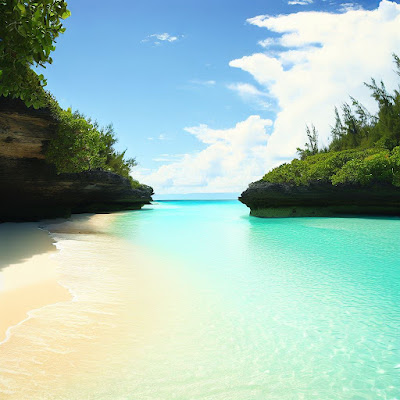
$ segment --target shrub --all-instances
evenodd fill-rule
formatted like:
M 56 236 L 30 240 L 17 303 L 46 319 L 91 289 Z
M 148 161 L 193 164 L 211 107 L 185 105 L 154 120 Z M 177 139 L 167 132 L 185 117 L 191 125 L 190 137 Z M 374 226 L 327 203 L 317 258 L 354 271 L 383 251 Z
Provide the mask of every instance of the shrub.
M 375 182 L 379 182 L 392 183 L 393 179 L 393 172 L 391 166 L 391 161 L 389 158 L 389 151 L 381 151 L 381 152 L 368 156 L 363 159 L 358 158 L 348 161 L 331 179 L 334 185 L 341 183 L 349 183 L 365 185 Z
M 263 178 L 263 180 L 275 183 L 283 182 L 298 185 L 306 185 L 312 182 L 320 181 L 331 182 L 332 176 L 339 172 L 342 167 L 352 160 L 359 160 L 377 153 L 380 150 L 374 149 L 368 149 L 360 150 L 353 149 L 333 152 L 321 153 L 308 157 L 303 160 L 294 159 L 291 163 L 281 165 L 268 173 Z
M 72 172 L 79 172 L 96 168 L 100 168 L 104 167 L 106 159 L 104 154 L 105 144 L 98 130 L 78 113 L 73 113 L 70 109 L 66 111 L 62 110 L 58 113 L 59 124 L 56 137 L 50 141 L 46 156 L 47 161 L 55 165 L 59 173 Z

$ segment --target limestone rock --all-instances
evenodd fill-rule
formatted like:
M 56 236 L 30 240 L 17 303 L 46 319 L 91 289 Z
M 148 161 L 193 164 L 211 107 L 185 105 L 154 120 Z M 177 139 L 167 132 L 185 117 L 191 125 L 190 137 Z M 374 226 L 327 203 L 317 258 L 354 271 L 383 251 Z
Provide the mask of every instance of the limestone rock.
M 328 216 L 350 214 L 385 215 L 400 215 L 400 188 L 389 184 L 374 184 L 369 186 L 353 185 L 339 185 L 335 186 L 328 182 L 315 182 L 308 185 L 298 186 L 286 183 L 272 183 L 261 180 L 250 184 L 247 190 L 242 193 L 239 200 L 250 208 L 252 215 L 262 217 L 284 217 L 307 216 Z
M 72 213 L 91 212 L 105 212 L 118 210 L 139 209 L 150 202 L 153 192 L 152 188 L 144 185 L 138 189 L 132 189 L 128 179 L 113 173 L 100 170 L 96 170 L 73 174 L 57 174 L 55 167 L 47 163 L 45 159 L 45 150 L 48 143 L 55 134 L 57 126 L 57 121 L 53 119 L 49 110 L 36 110 L 26 107 L 21 101 L 0 97 L 0 221 L 34 220 L 50 217 L 67 216 Z

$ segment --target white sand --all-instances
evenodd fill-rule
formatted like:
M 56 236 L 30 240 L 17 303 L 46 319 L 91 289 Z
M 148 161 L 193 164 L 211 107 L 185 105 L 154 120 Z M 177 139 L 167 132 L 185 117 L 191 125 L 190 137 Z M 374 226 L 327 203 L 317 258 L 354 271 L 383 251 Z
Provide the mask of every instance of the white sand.
M 8 223 L 0 225 L 0 342 L 6 338 L 6 333 L 9 328 L 16 325 L 27 317 L 28 311 L 71 298 L 69 292 L 57 282 L 58 278 L 56 270 L 56 263 L 51 259 L 56 249 L 50 237 L 46 232 L 38 228 L 38 224 L 26 223 L 14 224 Z

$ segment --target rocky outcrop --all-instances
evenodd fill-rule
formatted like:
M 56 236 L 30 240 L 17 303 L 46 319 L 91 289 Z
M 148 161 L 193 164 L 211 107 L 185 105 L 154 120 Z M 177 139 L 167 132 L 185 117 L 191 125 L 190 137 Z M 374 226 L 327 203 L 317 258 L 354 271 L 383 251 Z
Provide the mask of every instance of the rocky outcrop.
M 354 185 L 342 185 L 334 186 L 327 182 L 317 182 L 301 186 L 284 183 L 271 183 L 263 181 L 251 183 L 248 189 L 243 192 L 239 200 L 250 208 L 252 215 L 260 217 L 285 217 L 308 216 L 329 216 L 349 214 L 386 215 L 400 215 L 400 188 L 387 184 L 376 184 L 368 186 Z
M 20 101 L 0 98 L 0 221 L 34 220 L 51 217 L 67 216 L 72 213 L 91 212 L 105 212 L 118 210 L 139 209 L 150 202 L 153 193 L 152 188 L 145 186 L 132 190 L 129 180 L 114 173 L 98 170 L 72 174 L 57 174 L 55 167 L 47 163 L 45 159 L 46 146 L 55 134 L 57 123 L 51 115 L 50 111 L 45 109 L 39 110 L 28 108 Z

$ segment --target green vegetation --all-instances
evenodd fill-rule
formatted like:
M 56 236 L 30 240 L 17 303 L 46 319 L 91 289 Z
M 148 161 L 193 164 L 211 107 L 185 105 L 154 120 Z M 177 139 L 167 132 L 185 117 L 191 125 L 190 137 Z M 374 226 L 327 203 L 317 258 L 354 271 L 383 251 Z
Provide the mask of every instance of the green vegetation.
M 116 151 L 114 146 L 117 141 L 113 127 L 109 125 L 105 127 L 100 127 L 96 121 L 93 121 L 77 111 L 73 112 L 71 109 L 65 110 L 61 109 L 55 99 L 51 96 L 47 95 L 47 103 L 51 110 L 53 115 L 57 120 L 57 133 L 54 139 L 50 143 L 46 153 L 46 160 L 55 165 L 59 173 L 70 173 L 81 172 L 86 170 L 101 169 L 118 174 L 129 179 L 132 187 L 137 187 L 142 186 L 130 176 L 131 168 L 138 164 L 134 158 L 125 158 L 126 150 L 121 152 Z
M 46 97 L 41 87 L 47 85 L 43 75 L 38 75 L 31 70 L 30 66 L 38 66 L 45 67 L 46 63 L 52 64 L 51 52 L 55 50 L 54 43 L 59 34 L 64 32 L 62 21 L 71 15 L 64 0 L 42 0 L 38 1 L 8 0 L 0 0 L 0 95 L 20 98 L 28 105 L 37 108 L 46 106 Z
M 125 158 L 125 151 L 121 152 L 116 151 L 114 146 L 117 141 L 112 125 L 102 128 L 98 124 L 77 111 L 67 110 L 62 109 L 52 95 L 44 90 L 46 83 L 43 75 L 36 74 L 30 67 L 45 67 L 52 63 L 51 52 L 55 50 L 55 39 L 66 30 L 62 24 L 63 20 L 71 15 L 64 0 L 0 0 L 0 96 L 21 99 L 28 107 L 41 108 L 49 108 L 57 123 L 57 132 L 55 138 L 50 142 L 46 155 L 47 161 L 55 165 L 59 173 L 72 173 L 95 169 L 101 169 L 116 173 L 129 179 L 133 188 L 142 186 L 129 175 L 131 168 L 137 164 L 134 158 Z
M 331 151 L 306 157 L 304 160 L 295 159 L 290 163 L 282 165 L 274 169 L 265 175 L 263 180 L 270 182 L 277 183 L 285 182 L 297 185 L 307 185 L 313 182 L 329 182 L 335 185 L 342 183 L 356 183 L 364 185 L 376 182 L 386 182 L 400 187 L 400 147 L 398 146 L 391 151 L 387 149 L 378 148 L 360 149 L 354 149 L 338 151 Z
M 388 93 L 383 82 L 378 83 L 373 78 L 370 84 L 365 84 L 372 91 L 372 95 L 378 104 L 378 111 L 377 115 L 372 115 L 355 99 L 351 97 L 351 104 L 345 103 L 342 107 L 342 117 L 335 107 L 335 125 L 331 128 L 332 140 L 328 148 L 319 149 L 318 144 L 318 133 L 314 126 L 306 128 L 308 140 L 304 149 L 298 149 L 299 159 L 295 159 L 290 163 L 286 163 L 270 171 L 263 177 L 264 181 L 276 183 L 290 183 L 296 185 L 307 185 L 313 182 L 328 182 L 334 185 L 347 183 L 364 185 L 381 182 L 400 186 L 400 88 L 392 94 Z M 397 55 L 393 55 L 397 69 L 397 73 L 400 77 L 400 59 Z

